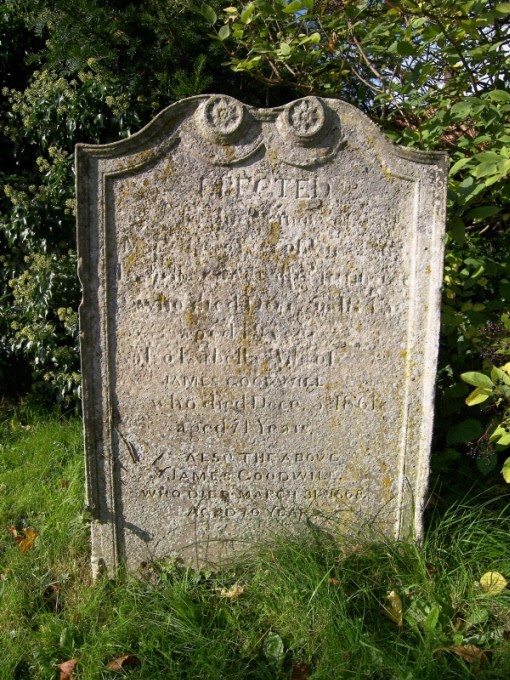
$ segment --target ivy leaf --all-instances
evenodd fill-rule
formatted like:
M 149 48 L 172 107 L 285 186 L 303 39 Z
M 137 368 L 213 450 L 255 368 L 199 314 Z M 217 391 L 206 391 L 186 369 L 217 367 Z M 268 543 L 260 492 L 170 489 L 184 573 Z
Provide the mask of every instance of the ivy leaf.
M 487 572 L 480 577 L 480 586 L 483 593 L 490 596 L 498 595 L 507 587 L 508 582 L 498 571 L 493 571 Z

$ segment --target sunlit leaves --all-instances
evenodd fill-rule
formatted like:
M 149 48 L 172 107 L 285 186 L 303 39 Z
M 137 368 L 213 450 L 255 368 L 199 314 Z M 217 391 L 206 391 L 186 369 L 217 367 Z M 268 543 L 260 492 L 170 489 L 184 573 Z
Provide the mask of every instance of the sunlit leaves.
M 471 406 L 482 403 L 490 397 L 492 393 L 492 389 L 482 388 L 477 388 L 469 394 L 465 401 L 468 406 Z
M 477 372 L 466 372 L 461 374 L 461 379 L 465 382 L 476 387 L 490 389 L 494 387 L 492 380 L 487 376 L 481 373 Z

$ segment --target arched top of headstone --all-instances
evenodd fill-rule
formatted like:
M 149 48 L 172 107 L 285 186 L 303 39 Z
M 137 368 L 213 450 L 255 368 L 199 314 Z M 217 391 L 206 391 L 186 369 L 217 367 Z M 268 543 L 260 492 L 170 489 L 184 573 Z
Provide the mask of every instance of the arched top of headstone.
M 119 170 L 136 170 L 155 160 L 176 144 L 184 145 L 192 156 L 208 164 L 220 166 L 233 166 L 263 153 L 289 165 L 311 169 L 320 165 L 333 162 L 348 147 L 373 157 L 375 162 L 394 157 L 421 164 L 436 164 L 447 157 L 443 152 L 425 152 L 392 144 L 383 133 L 363 112 L 341 100 L 308 96 L 275 108 L 258 108 L 249 106 L 227 95 L 212 94 L 192 97 L 170 105 L 139 132 L 124 140 L 103 146 L 79 144 L 79 152 L 105 158 L 125 158 L 125 163 Z

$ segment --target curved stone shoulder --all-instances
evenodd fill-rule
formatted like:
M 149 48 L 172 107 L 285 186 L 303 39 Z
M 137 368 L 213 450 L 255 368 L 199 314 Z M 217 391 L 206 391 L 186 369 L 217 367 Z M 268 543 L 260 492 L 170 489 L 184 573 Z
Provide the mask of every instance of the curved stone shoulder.
M 129 163 L 121 163 L 115 170 L 119 172 L 137 169 L 158 158 L 174 144 L 182 143 L 191 155 L 209 164 L 223 166 L 234 165 L 251 157 L 264 148 L 285 164 L 305 167 L 312 167 L 330 162 L 345 148 L 356 148 L 362 153 L 377 148 L 379 153 L 419 164 L 435 166 L 444 171 L 447 163 L 447 153 L 437 151 L 420 151 L 393 144 L 376 124 L 354 106 L 341 100 L 320 98 L 311 96 L 293 101 L 283 106 L 265 109 L 248 106 L 233 98 L 223 95 L 199 95 L 172 104 L 155 117 L 149 124 L 129 138 L 105 145 L 77 144 L 77 162 L 85 165 L 88 159 L 129 159 Z

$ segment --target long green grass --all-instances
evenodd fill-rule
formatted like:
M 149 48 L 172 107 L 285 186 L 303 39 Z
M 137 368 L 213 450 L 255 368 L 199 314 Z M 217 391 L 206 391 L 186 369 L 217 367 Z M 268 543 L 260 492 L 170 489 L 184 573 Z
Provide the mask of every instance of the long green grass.
M 507 588 L 498 594 L 484 593 L 479 582 L 484 572 L 497 571 L 510 580 L 510 513 L 499 504 L 458 504 L 433 523 L 422 546 L 385 540 L 337 543 L 313 533 L 263 546 L 249 557 L 216 573 L 186 569 L 176 564 L 155 564 L 139 575 L 119 574 L 115 581 L 105 578 L 93 585 L 90 577 L 87 518 L 83 513 L 83 479 L 81 421 L 52 417 L 20 412 L 4 414 L 0 422 L 0 680 L 59 679 L 58 665 L 70 659 L 78 660 L 71 677 L 77 680 L 107 678 L 230 680 L 331 680 L 347 678 L 426 680 L 465 678 L 510 678 L 510 592 Z M 108 670 L 109 662 L 130 654 L 123 671 Z

